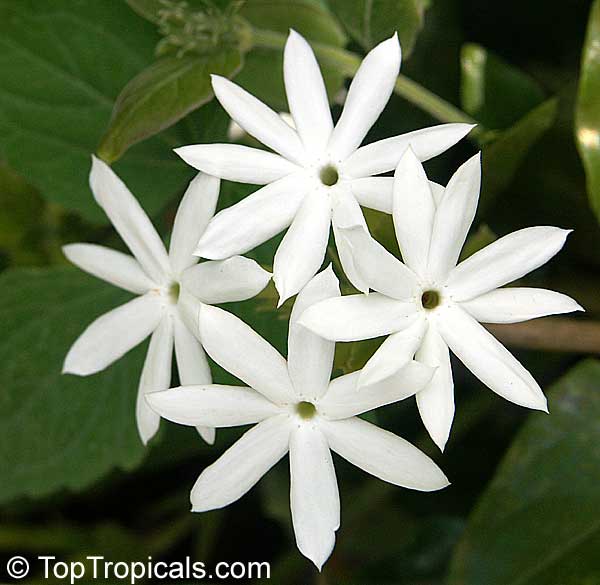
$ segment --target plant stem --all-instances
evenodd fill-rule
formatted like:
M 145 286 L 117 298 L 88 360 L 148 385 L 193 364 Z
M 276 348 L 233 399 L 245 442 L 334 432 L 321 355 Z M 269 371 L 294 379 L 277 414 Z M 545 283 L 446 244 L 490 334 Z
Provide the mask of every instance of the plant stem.
M 475 120 L 458 108 L 414 81 L 401 74 L 399 75 L 393 91 L 440 121 L 446 123 L 459 123 L 476 124 Z M 313 43 L 313 48 L 316 54 L 323 62 L 333 66 L 347 77 L 353 77 L 361 63 L 361 57 L 354 53 L 338 47 L 317 43 Z M 253 30 L 253 47 L 266 48 L 277 50 L 283 50 L 287 36 L 280 33 L 257 29 Z M 486 130 L 481 125 L 473 130 L 472 135 L 482 135 Z

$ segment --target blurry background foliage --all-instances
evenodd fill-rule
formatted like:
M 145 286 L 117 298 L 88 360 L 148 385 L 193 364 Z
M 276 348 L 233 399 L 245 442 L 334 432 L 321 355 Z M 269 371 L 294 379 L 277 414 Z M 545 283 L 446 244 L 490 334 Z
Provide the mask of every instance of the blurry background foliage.
M 179 560 L 188 554 L 209 562 L 250 559 L 271 561 L 274 583 L 437 585 L 595 585 L 600 583 L 600 380 L 598 319 L 600 314 L 600 0 L 545 0 L 486 2 L 467 0 L 0 0 L 0 560 L 15 554 L 56 554 L 71 560 L 93 553 L 123 560 L 156 557 Z M 166 424 L 147 450 L 141 446 L 134 425 L 134 404 L 143 346 L 104 372 L 86 379 L 59 375 L 64 354 L 89 321 L 124 299 L 123 293 L 66 265 L 59 248 L 70 241 L 88 241 L 123 247 L 90 194 L 86 181 L 93 151 L 114 165 L 167 238 L 178 200 L 193 173 L 171 150 L 178 145 L 227 140 L 228 118 L 212 96 L 209 73 L 229 76 L 281 112 L 287 110 L 282 80 L 282 49 L 290 26 L 305 36 L 317 50 L 335 113 L 339 114 L 344 88 L 364 53 L 397 30 L 403 47 L 403 66 L 395 94 L 367 141 L 442 122 L 475 120 L 479 126 L 469 139 L 426 165 L 434 180 L 445 182 L 455 167 L 478 149 L 483 149 L 483 194 L 467 254 L 508 232 L 529 225 L 552 224 L 575 229 L 563 253 L 525 282 L 573 294 L 588 310 L 586 315 L 497 328 L 546 389 L 552 415 L 531 413 L 495 397 L 455 363 L 457 414 L 453 434 L 443 458 L 425 435 L 412 399 L 376 412 L 376 422 L 417 443 L 436 458 L 453 482 L 450 488 L 435 494 L 410 493 L 367 477 L 336 458 L 344 513 L 336 550 L 320 576 L 295 549 L 290 524 L 286 462 L 282 462 L 252 492 L 226 510 L 200 515 L 189 514 L 188 494 L 196 475 L 232 442 L 240 431 L 218 431 L 215 447 L 205 446 L 191 429 Z M 229 307 L 284 352 L 290 302 L 277 313 L 271 286 L 255 300 Z M 362 367 L 377 343 L 340 344 L 335 360 L 338 374 Z M 368 211 L 370 229 L 389 249 L 394 249 L 390 217 Z M 227 207 L 252 191 L 252 186 L 224 183 L 220 206 Z M 268 268 L 276 245 L 272 240 L 250 254 Z M 215 369 L 216 382 L 231 381 L 223 371 Z

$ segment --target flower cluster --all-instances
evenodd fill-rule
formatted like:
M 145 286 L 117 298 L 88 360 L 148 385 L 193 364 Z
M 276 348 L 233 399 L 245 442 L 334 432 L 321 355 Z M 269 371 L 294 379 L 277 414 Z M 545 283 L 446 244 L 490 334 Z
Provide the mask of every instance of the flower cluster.
M 429 181 L 421 163 L 445 151 L 470 132 L 471 125 L 444 124 L 360 146 L 391 96 L 402 56 L 396 35 L 377 46 L 367 55 L 351 83 L 341 115 L 334 126 L 321 72 L 309 44 L 292 30 L 284 51 L 284 78 L 291 118 L 290 122 L 227 79 L 213 76 L 214 95 L 243 130 L 271 149 L 267 151 L 234 144 L 186 145 L 175 152 L 200 172 L 190 184 L 177 211 L 168 252 L 135 198 L 107 165 L 94 157 L 90 178 L 91 189 L 134 257 L 88 243 L 66 246 L 65 255 L 80 268 L 139 296 L 95 320 L 74 344 L 65 359 L 64 372 L 86 376 L 104 369 L 148 336 L 152 336 L 140 380 L 136 414 L 140 436 L 145 443 L 157 432 L 160 417 L 197 428 L 206 441 L 213 442 L 215 428 L 255 424 L 199 477 L 190 495 L 194 512 L 224 507 L 243 495 L 289 451 L 292 518 L 298 549 L 320 569 L 331 553 L 340 521 L 339 494 L 331 451 L 385 482 L 422 491 L 439 490 L 449 483 L 434 461 L 405 440 L 360 418 L 367 411 L 414 396 L 426 429 L 442 451 L 449 436 L 455 411 L 450 351 L 491 390 L 520 406 L 547 411 L 545 396 L 529 372 L 480 323 L 510 323 L 582 309 L 575 301 L 557 292 L 523 287 L 500 288 L 542 265 L 562 248 L 569 231 L 551 227 L 527 228 L 505 236 L 459 263 L 459 257 L 475 215 L 482 180 L 479 154 L 460 167 L 445 188 Z M 239 318 L 212 305 L 252 298 L 265 288 L 272 275 L 242 255 L 287 228 L 273 261 L 273 278 L 281 303 L 296 294 L 289 324 L 287 360 Z M 335 342 L 349 342 L 388 335 L 363 369 L 331 380 Z M 396 258 L 371 237 L 360 206 L 391 213 L 403 262 Z M 221 179 L 264 185 L 242 201 L 214 215 Z M 321 272 L 331 226 L 344 273 L 360 293 L 342 296 L 331 266 Z M 239 387 L 213 384 L 205 353 L 245 384 Z M 174 350 L 181 387 L 171 388 L 171 364 Z

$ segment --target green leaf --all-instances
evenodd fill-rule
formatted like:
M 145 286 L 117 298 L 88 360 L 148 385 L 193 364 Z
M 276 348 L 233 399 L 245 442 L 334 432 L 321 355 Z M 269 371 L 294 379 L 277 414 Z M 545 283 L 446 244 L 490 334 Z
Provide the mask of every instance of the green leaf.
M 534 412 L 517 436 L 470 518 L 468 527 L 454 558 L 448 585 L 582 585 L 600 582 L 600 564 L 597 559 L 600 548 L 600 524 L 597 517 L 600 504 L 600 399 L 600 361 L 588 360 L 579 364 L 553 386 L 549 393 L 550 416 Z
M 0 466 L 2 472 L 0 502 L 26 495 L 39 497 L 63 488 L 81 490 L 114 468 L 132 469 L 141 462 L 144 452 L 135 424 L 135 400 L 144 351 L 142 346 L 100 374 L 84 378 L 61 374 L 62 363 L 70 346 L 92 320 L 128 299 L 126 294 L 77 270 L 63 267 L 43 270 L 14 270 L 0 274 L 0 319 L 4 336 L 0 348 L 0 377 L 3 383 L 0 398 Z
M 366 52 L 380 42 L 398 32 L 404 58 L 408 57 L 412 51 L 418 35 L 422 27 L 426 3 L 422 0 L 330 0 L 329 3 L 333 11 L 338 17 L 354 40 L 360 44 Z
M 108 122 L 115 98 L 126 83 L 152 61 L 154 46 L 159 40 L 153 25 L 140 18 L 123 2 L 97 2 L 93 0 L 58 0 L 40 3 L 33 0 L 6 0 L 0 6 L 0 75 L 2 82 L 0 93 L 0 151 L 9 164 L 48 199 L 68 209 L 77 211 L 93 222 L 106 223 L 106 218 L 91 196 L 88 185 L 90 158 Z M 144 206 L 151 215 L 161 208 L 172 194 L 180 189 L 190 172 L 169 149 L 180 142 L 176 139 L 162 136 L 135 147 L 115 169 L 140 197 Z
M 310 42 L 333 46 L 342 47 L 346 44 L 346 37 L 338 22 L 324 6 L 315 0 L 271 0 L 267 2 L 246 2 L 239 13 L 256 29 L 279 33 L 286 37 L 291 27 L 302 35 Z M 236 82 L 248 91 L 279 111 L 288 111 L 283 79 L 283 40 L 281 47 L 276 49 L 260 47 L 253 48 L 246 56 L 243 70 L 236 77 Z M 331 102 L 344 82 L 344 75 L 333 65 L 321 62 L 321 68 Z
M 539 105 L 511 127 L 495 136 L 492 142 L 484 146 L 482 150 L 483 178 L 483 189 L 478 212 L 479 216 L 483 216 L 489 207 L 500 193 L 509 187 L 512 180 L 523 160 L 533 146 L 539 139 L 553 124 L 557 115 L 558 99 L 552 98 Z
M 543 101 L 545 96 L 541 87 L 527 75 L 479 45 L 470 43 L 463 45 L 461 53 L 461 99 L 463 109 L 489 129 L 504 129 L 515 123 Z
M 600 42 L 600 0 L 596 0 L 592 6 L 583 53 L 577 105 L 576 110 L 576 136 L 579 150 L 584 166 L 586 174 L 588 195 L 591 205 L 600 220 L 600 71 L 600 54 L 597 47 Z
M 189 55 L 184 57 L 168 56 L 159 60 L 131 80 L 122 91 L 115 104 L 109 128 L 102 140 L 98 150 L 100 156 L 109 162 L 117 160 L 133 144 L 151 136 L 172 125 L 193 110 L 210 101 L 213 97 L 210 75 L 214 73 L 226 77 L 232 77 L 241 67 L 241 53 L 236 50 L 229 50 L 214 56 L 206 57 Z

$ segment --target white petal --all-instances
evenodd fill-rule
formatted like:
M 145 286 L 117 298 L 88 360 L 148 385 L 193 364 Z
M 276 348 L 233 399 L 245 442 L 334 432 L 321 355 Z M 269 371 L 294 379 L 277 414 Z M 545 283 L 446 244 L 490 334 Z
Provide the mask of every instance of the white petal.
M 273 273 L 273 279 L 280 297 L 278 306 L 297 293 L 314 276 L 321 266 L 325 257 L 329 236 L 331 220 L 331 208 L 329 198 L 322 190 L 317 190 L 307 194 L 291 225 L 278 248 L 274 258 Z
M 414 272 L 389 252 L 370 235 L 366 228 L 359 226 L 340 230 L 351 249 L 354 267 L 360 279 L 367 286 L 362 292 L 368 292 L 369 288 L 395 299 L 404 300 L 413 298 L 418 287 L 418 282 Z
M 563 294 L 548 290 L 536 288 L 519 288 L 515 287 L 493 290 L 459 305 L 478 321 L 486 323 L 515 323 L 548 315 L 561 314 L 583 310 L 581 306 L 573 299 Z
M 287 99 L 295 125 L 307 151 L 319 154 L 325 149 L 331 134 L 333 126 L 325 85 L 315 56 L 310 46 L 302 36 L 291 29 L 285 46 L 284 59 L 284 76 Z
M 272 346 L 239 318 L 221 309 L 203 304 L 200 314 L 200 331 L 202 344 L 208 355 L 226 370 L 238 378 L 276 404 L 287 404 L 295 399 L 285 360 Z
M 313 401 L 323 395 L 326 390 L 330 380 L 334 357 L 335 343 L 318 336 L 298 323 L 299 318 L 309 306 L 326 299 L 340 296 L 339 283 L 330 265 L 328 268 L 315 276 L 298 295 L 295 301 L 290 318 L 288 341 L 288 370 L 297 396 L 301 399 Z
M 457 123 L 439 125 L 422 129 L 382 140 L 361 147 L 348 158 L 343 164 L 343 170 L 353 177 L 366 177 L 391 171 L 395 169 L 403 153 L 410 146 L 419 160 L 424 162 L 444 152 L 458 142 L 473 129 L 473 125 Z
M 359 388 L 358 383 L 360 372 L 355 372 L 339 377 L 332 381 L 326 394 L 318 403 L 319 413 L 330 419 L 337 419 L 348 418 L 404 399 L 420 391 L 431 379 L 434 369 L 414 361 L 409 361 L 400 366 L 394 374 L 372 385 L 366 385 Z
M 199 239 L 204 232 L 215 211 L 219 194 L 220 179 L 203 173 L 199 173 L 190 183 L 181 201 L 175 218 L 171 237 L 169 253 L 172 268 L 176 275 L 197 262 L 193 254 Z
M 200 343 L 196 337 L 184 323 L 181 317 L 177 315 L 174 318 L 174 328 L 175 350 L 180 382 L 185 386 L 189 385 L 208 384 L 212 384 L 212 377 L 207 359 L 204 351 Z M 215 429 L 211 427 L 196 427 L 200 435 L 208 444 L 213 444 L 215 439 Z M 198 329 L 197 322 L 194 329 Z
M 401 53 L 397 34 L 378 45 L 367 54 L 354 77 L 349 89 L 343 111 L 333 131 L 329 145 L 329 149 L 336 158 L 343 160 L 356 150 L 385 107 L 391 95 L 400 69 Z
M 207 261 L 187 269 L 182 275 L 182 285 L 190 292 L 204 303 L 213 304 L 246 300 L 255 296 L 266 287 L 271 277 L 270 273 L 263 269 L 256 261 L 240 256 L 235 256 L 226 260 L 212 261 Z
M 394 374 L 408 362 L 412 360 L 424 337 L 427 327 L 427 320 L 419 317 L 411 326 L 388 337 L 369 360 L 361 371 L 359 386 L 365 386 L 374 384 Z
M 264 420 L 249 430 L 214 463 L 205 469 L 199 477 L 191 492 L 192 511 L 201 512 L 222 508 L 237 500 L 250 490 L 270 468 L 274 466 L 287 452 L 289 441 L 289 420 L 287 415 L 281 415 Z
M 308 190 L 308 184 L 297 176 L 297 174 L 268 185 L 246 197 L 236 204 L 216 214 L 200 239 L 195 254 L 202 257 L 217 260 L 244 253 L 252 249 L 276 235 L 290 225 Z
M 136 407 L 136 418 L 139 435 L 145 445 L 158 432 L 160 417 L 151 409 L 146 401 L 146 396 L 150 393 L 163 390 L 170 387 L 173 349 L 173 323 L 169 317 L 165 316 L 152 335 L 139 383 Z
M 146 398 L 152 409 L 166 419 L 179 424 L 190 426 L 230 427 L 256 423 L 279 413 L 280 409 L 257 392 L 250 388 L 212 384 L 210 385 L 200 385 L 184 386 L 150 394 Z
M 212 86 L 218 100 L 231 117 L 249 134 L 271 149 L 277 152 L 287 159 L 302 164 L 305 158 L 305 151 L 296 131 L 283 121 L 281 117 L 269 107 L 236 84 L 225 78 L 217 75 L 212 75 Z
M 338 189 L 334 197 L 333 202 L 332 225 L 337 252 L 344 272 L 349 281 L 359 290 L 364 292 L 368 291 L 368 286 L 362 279 L 354 265 L 354 260 L 351 245 L 340 228 L 356 226 L 361 226 L 368 230 L 361 208 L 348 187 Z
M 162 317 L 161 306 L 157 296 L 151 293 L 136 298 L 104 314 L 91 323 L 71 347 L 65 359 L 62 373 L 67 373 L 85 376 L 101 371 L 117 360 L 134 347 L 140 343 L 154 331 Z
M 193 335 L 199 339 L 199 327 L 198 327 L 200 311 L 203 304 L 200 300 L 188 291 L 185 287 L 180 287 L 179 298 L 177 305 L 177 312 L 179 317 L 186 327 Z
M 340 524 L 340 503 L 337 482 L 332 458 L 326 439 L 319 429 L 307 424 L 293 429 L 290 436 L 289 454 L 290 458 L 290 504 L 294 531 L 298 548 L 302 554 L 311 560 L 320 571 L 333 550 L 335 542 L 335 534 Z
M 444 196 L 436 212 L 428 258 L 429 276 L 436 282 L 443 282 L 455 266 L 475 215 L 481 184 L 481 158 L 479 153 L 461 166 L 450 180 L 446 188 Z
M 99 245 L 79 243 L 64 246 L 62 250 L 68 260 L 83 270 L 118 287 L 137 294 L 143 294 L 156 286 L 144 271 L 138 262 L 131 256 Z
M 258 149 L 235 144 L 199 144 L 176 148 L 175 151 L 186 163 L 200 171 L 228 180 L 246 183 L 262 185 L 273 182 L 299 170 L 300 168 L 279 155 Z
M 449 485 L 447 478 L 437 465 L 426 455 L 410 443 L 394 434 L 358 418 L 323 422 L 322 427 L 328 440 L 331 449 L 356 466 L 380 479 L 399 486 L 422 491 L 432 491 L 441 489 Z
M 392 209 L 393 177 L 368 177 L 350 180 L 350 187 L 353 195 L 361 206 L 390 214 L 392 213 Z
M 307 327 L 312 331 L 327 339 L 338 341 L 354 341 L 372 338 L 403 330 L 414 322 L 417 316 L 414 304 L 403 302 L 375 293 L 369 295 L 359 294 L 324 300 L 308 308 L 300 317 L 299 323 Z
M 434 324 L 430 323 L 421 346 L 414 357 L 421 362 L 436 369 L 431 381 L 426 387 L 417 394 L 417 405 L 424 424 L 429 434 L 438 447 L 443 451 L 449 436 L 455 412 L 454 399 L 454 386 L 448 347 L 438 332 Z
M 96 200 L 106 213 L 114 227 L 147 274 L 156 282 L 161 283 L 165 281 L 170 269 L 168 257 L 163 244 L 157 232 L 139 203 L 121 180 L 108 165 L 92 155 L 92 167 L 89 178 L 90 186 Z
M 410 147 L 401 158 L 394 176 L 393 205 L 393 220 L 397 239 L 404 262 L 416 273 L 423 276 L 427 274 L 428 257 L 435 215 L 436 207 L 430 185 L 422 165 Z
M 459 307 L 455 306 L 447 309 L 439 324 L 441 334 L 452 351 L 479 380 L 505 399 L 522 406 L 547 412 L 547 401 L 538 384 L 527 370 L 516 360 L 512 354 L 483 327 Z
M 570 231 L 553 227 L 539 226 L 519 230 L 497 240 L 460 263 L 451 273 L 447 283 L 451 291 L 453 299 L 461 301 L 470 299 L 522 277 L 544 264 L 562 248 Z

